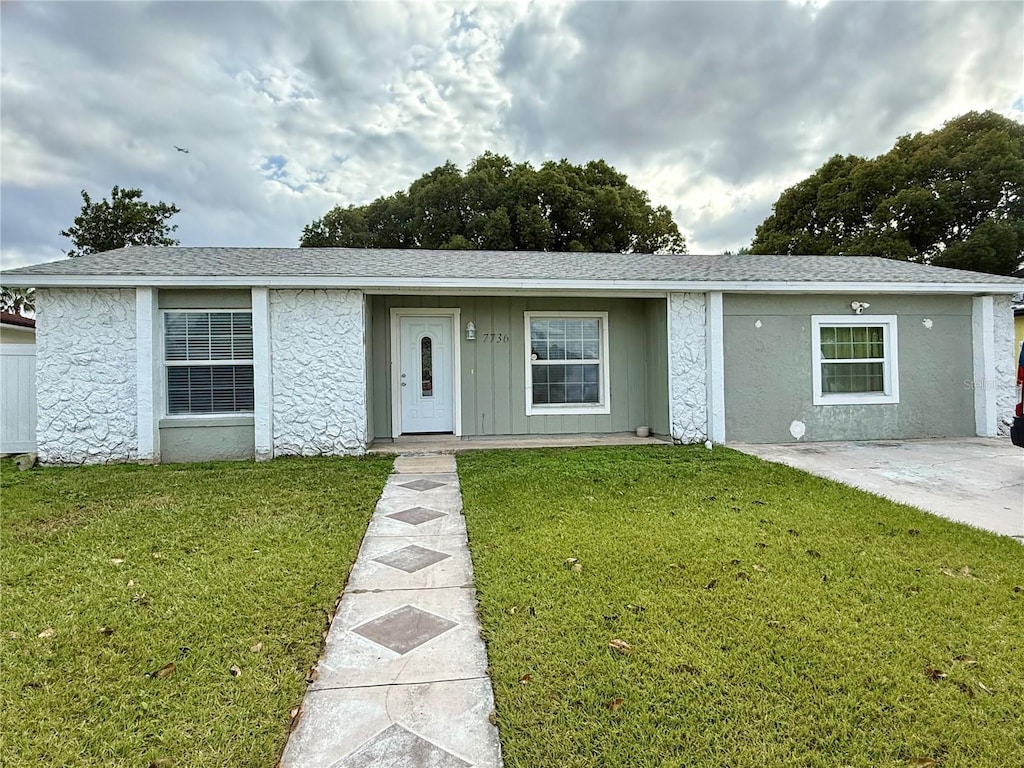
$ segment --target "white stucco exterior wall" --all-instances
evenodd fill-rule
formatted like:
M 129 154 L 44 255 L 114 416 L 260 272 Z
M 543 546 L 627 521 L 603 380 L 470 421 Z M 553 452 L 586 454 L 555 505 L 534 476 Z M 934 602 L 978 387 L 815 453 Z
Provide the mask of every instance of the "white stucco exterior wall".
M 1009 435 L 1016 402 L 1016 383 L 1017 359 L 1012 302 L 1012 296 L 994 296 L 993 305 L 993 319 L 995 388 L 997 435 Z
M 273 451 L 275 456 L 361 454 L 365 452 L 367 431 L 366 412 L 363 298 L 361 291 L 331 290 L 271 290 L 270 295 L 270 325 Z
M 137 459 L 136 297 L 134 289 L 76 289 L 37 289 L 37 432 L 39 460 L 45 464 L 74 464 L 128 461 Z
M 669 395 L 671 434 L 674 441 L 684 443 L 703 442 L 708 439 L 708 395 L 706 317 L 706 299 L 704 293 L 669 293 L 668 300 Z

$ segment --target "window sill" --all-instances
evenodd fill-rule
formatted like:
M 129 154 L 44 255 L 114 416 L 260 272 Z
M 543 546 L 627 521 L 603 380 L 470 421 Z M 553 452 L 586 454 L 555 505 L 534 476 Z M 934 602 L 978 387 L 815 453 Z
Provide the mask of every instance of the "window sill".
M 177 428 L 216 427 L 254 426 L 254 415 L 234 414 L 212 415 L 192 415 L 170 416 L 161 418 L 158 425 L 160 429 Z
M 853 394 L 833 395 L 820 394 L 816 393 L 813 398 L 813 403 L 815 406 L 852 405 L 865 405 L 898 404 L 899 400 L 898 396 L 882 394 L 871 394 L 857 395 Z
M 585 405 L 581 404 L 549 405 L 532 405 L 528 404 L 526 411 L 526 416 L 559 415 L 606 415 L 610 414 L 610 407 L 606 404 Z

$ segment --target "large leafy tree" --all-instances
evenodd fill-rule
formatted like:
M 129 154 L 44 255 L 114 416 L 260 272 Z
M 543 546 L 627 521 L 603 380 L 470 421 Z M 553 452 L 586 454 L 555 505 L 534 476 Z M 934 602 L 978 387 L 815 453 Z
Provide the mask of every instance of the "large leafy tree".
M 366 247 L 619 252 L 685 252 L 685 241 L 666 206 L 653 207 L 647 193 L 629 184 L 626 177 L 602 160 L 576 166 L 566 160 L 546 162 L 537 169 L 528 163 L 513 164 L 510 158 L 488 152 L 474 160 L 465 173 L 450 161 L 426 173 L 407 189 L 360 206 L 337 207 L 304 228 L 300 242 L 302 246 Z
M 66 252 L 68 256 L 75 257 L 130 246 L 146 245 L 167 246 L 177 245 L 179 241 L 169 236 L 178 228 L 168 223 L 171 217 L 181 211 L 174 205 L 161 202 L 151 204 L 142 200 L 143 191 L 139 189 L 123 189 L 114 185 L 109 202 L 106 198 L 94 203 L 86 191 L 82 189 L 83 206 L 72 226 L 59 233 L 71 240 L 74 247 Z
M 771 214 L 758 228 L 752 244 L 752 253 L 877 255 L 891 258 L 1001 274 L 1013 273 L 1024 257 L 1024 125 L 992 112 L 971 112 L 949 121 L 937 131 L 901 137 L 890 151 L 874 159 L 835 155 L 807 179 L 782 192 Z

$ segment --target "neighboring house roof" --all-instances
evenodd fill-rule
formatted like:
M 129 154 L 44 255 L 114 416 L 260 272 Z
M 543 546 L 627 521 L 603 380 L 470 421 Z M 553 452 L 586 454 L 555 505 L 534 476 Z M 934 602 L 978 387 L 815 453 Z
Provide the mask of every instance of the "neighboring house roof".
M 1024 281 L 1015 278 L 929 266 L 877 257 L 851 256 L 808 256 L 702 255 L 430 250 L 404 249 L 162 247 L 140 246 L 3 271 L 4 283 L 14 286 L 245 286 L 445 289 L 644 290 L 721 290 L 782 291 L 886 289 L 892 291 L 990 293 L 1014 293 L 1024 288 Z
M 35 319 L 12 313 L 0 311 L 0 324 L 12 326 L 16 326 L 29 329 L 34 329 L 36 324 Z

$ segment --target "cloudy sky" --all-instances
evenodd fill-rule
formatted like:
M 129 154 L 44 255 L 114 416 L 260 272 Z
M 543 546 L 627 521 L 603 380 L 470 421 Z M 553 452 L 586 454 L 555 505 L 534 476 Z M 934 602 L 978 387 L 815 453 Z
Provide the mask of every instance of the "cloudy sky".
M 535 163 L 564 157 L 578 163 L 602 157 L 672 211 L 694 254 L 747 245 L 781 190 L 805 177 L 834 153 L 881 154 L 903 133 L 931 130 L 968 109 L 992 109 L 1024 122 L 1024 4 L 1017 2 L 517 2 L 439 3 L 5 2 L 0 7 L 0 241 L 5 268 L 58 258 L 69 245 L 59 234 L 81 209 L 80 189 L 99 199 L 115 185 L 143 188 L 147 200 L 178 204 L 177 234 L 184 245 L 296 246 L 303 226 L 338 204 L 362 203 L 403 188 L 448 158 L 462 166 L 487 149 Z

